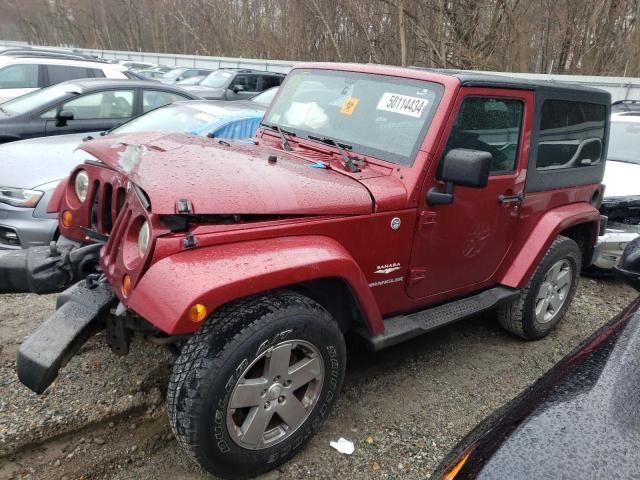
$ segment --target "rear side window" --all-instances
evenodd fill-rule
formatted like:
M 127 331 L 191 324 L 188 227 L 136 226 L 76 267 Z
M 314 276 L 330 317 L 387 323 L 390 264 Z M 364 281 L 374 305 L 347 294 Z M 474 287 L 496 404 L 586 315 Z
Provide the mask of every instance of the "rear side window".
M 172 103 L 176 101 L 186 100 L 187 98 L 181 95 L 175 93 L 156 90 L 143 90 L 143 113 L 145 113 L 156 108 Z
M 96 78 L 105 78 L 105 76 L 104 72 L 100 69 L 88 69 L 93 77 Z
M 46 66 L 48 73 L 50 85 L 54 85 L 65 81 L 90 77 L 89 69 L 82 67 L 78 67 L 58 65 L 48 65 Z
M 282 77 L 276 76 L 264 76 L 263 78 L 263 82 L 262 89 L 265 90 L 280 85 L 282 81 Z
M 561 100 L 545 100 L 542 106 L 536 166 L 541 170 L 569 168 L 598 164 L 602 158 L 606 116 L 606 106 L 599 104 Z
M 28 64 L 24 64 L 22 65 L 10 65 L 4 68 L 0 69 L 0 89 L 34 88 L 38 88 L 38 65 Z
M 497 173 L 512 172 L 516 167 L 521 126 L 524 106 L 522 100 L 499 98 L 501 97 L 468 97 L 462 102 L 454 125 L 447 143 L 445 153 L 452 149 L 457 148 L 485 151 L 492 154 L 491 173 Z

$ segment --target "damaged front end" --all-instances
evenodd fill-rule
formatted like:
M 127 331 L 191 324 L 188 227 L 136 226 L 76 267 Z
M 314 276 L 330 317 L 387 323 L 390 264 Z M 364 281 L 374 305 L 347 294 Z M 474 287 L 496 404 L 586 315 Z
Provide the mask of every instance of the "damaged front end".
M 608 270 L 614 268 L 619 262 L 623 252 L 628 243 L 640 236 L 640 195 L 636 196 L 614 197 L 605 198 L 600 209 L 601 214 L 607 217 L 607 225 L 603 233 L 598 239 L 594 254 L 594 265 L 599 268 Z
M 49 246 L 40 246 L 22 250 L 0 251 L 0 293 L 32 293 L 43 294 L 59 292 L 76 282 L 97 271 L 99 251 L 103 244 L 97 243 L 82 246 L 74 243 L 53 243 Z

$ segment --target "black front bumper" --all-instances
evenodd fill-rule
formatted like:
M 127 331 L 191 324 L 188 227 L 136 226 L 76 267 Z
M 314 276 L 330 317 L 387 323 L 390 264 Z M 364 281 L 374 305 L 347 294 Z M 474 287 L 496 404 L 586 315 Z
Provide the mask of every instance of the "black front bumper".
M 0 251 L 0 293 L 36 293 L 41 294 L 59 292 L 96 270 L 101 244 L 96 243 L 84 246 L 79 246 L 72 244 L 36 247 L 23 250 L 10 250 Z
M 17 373 L 21 382 L 37 394 L 42 394 L 55 379 L 59 371 L 92 335 L 104 328 L 104 319 L 116 302 L 116 298 L 109 284 L 105 282 L 98 283 L 81 281 L 61 293 L 57 300 L 57 310 L 36 330 L 22 343 L 17 356 Z

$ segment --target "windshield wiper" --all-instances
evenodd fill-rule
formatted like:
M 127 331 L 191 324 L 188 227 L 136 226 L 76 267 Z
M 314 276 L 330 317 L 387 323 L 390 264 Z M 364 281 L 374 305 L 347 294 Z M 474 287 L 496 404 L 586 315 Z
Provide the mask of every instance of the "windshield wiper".
M 282 141 L 282 145 L 285 151 L 292 151 L 292 148 L 289 143 L 285 136 L 285 132 L 290 135 L 295 136 L 292 132 L 284 131 L 276 125 L 267 124 L 262 122 L 260 125 L 277 132 L 280 136 Z
M 334 139 L 327 137 L 320 137 L 309 135 L 308 137 L 309 139 L 319 141 L 326 144 L 333 145 L 337 148 L 343 160 L 345 166 L 349 168 L 350 172 L 355 173 L 360 171 L 360 169 L 357 162 L 347 154 L 345 148 L 351 149 L 352 147 L 349 145 L 337 143 Z
M 8 111 L 6 111 L 1 105 L 0 107 L 0 111 L 1 111 L 7 115 L 9 115 Z

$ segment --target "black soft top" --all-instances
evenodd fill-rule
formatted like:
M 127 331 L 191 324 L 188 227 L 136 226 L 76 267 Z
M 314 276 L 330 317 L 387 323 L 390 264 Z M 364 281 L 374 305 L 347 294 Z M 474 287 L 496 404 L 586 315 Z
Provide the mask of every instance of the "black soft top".
M 462 86 L 475 87 L 490 87 L 540 91 L 547 93 L 555 92 L 562 94 L 572 93 L 577 94 L 583 94 L 589 97 L 591 101 L 610 104 L 610 97 L 607 91 L 601 89 L 574 84 L 549 80 L 532 80 L 504 75 L 497 75 L 479 72 L 451 69 L 423 69 L 446 75 L 450 75 L 459 79 Z M 422 69 L 418 67 L 411 67 L 413 68 Z

